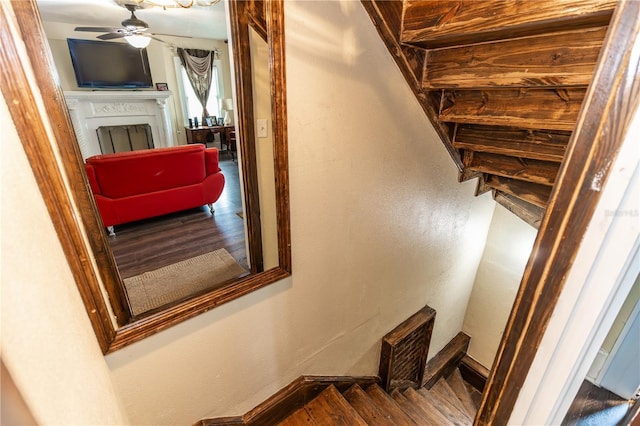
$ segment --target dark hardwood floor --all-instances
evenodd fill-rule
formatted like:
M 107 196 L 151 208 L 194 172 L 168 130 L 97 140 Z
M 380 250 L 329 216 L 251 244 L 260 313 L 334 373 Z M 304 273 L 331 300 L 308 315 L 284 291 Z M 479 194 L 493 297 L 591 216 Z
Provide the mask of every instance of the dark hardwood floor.
M 607 390 L 599 387 L 585 380 L 582 385 L 576 397 L 562 423 L 563 426 L 613 426 L 620 425 L 627 414 L 631 406 L 628 400 L 626 400 Z
M 242 204 L 237 162 L 232 161 L 230 153 L 220 152 L 220 165 L 226 180 L 224 191 L 220 198 L 214 205 L 215 213 L 211 214 L 207 206 L 163 216 L 121 225 L 115 227 L 116 237 L 108 237 L 118 268 L 123 279 L 153 270 L 224 247 L 244 268 L 249 269 L 247 259 L 243 219 L 237 214 L 242 212 Z

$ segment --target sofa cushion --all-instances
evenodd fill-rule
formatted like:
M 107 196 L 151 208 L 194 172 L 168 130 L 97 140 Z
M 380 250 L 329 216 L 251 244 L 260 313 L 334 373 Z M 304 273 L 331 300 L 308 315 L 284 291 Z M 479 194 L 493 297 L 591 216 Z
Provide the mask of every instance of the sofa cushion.
M 86 162 L 92 166 L 102 195 L 112 198 L 119 198 L 165 190 L 170 188 L 186 186 L 202 182 L 206 176 L 205 159 L 205 147 L 201 145 L 189 145 L 183 146 L 126 152 L 114 154 L 100 155 L 88 158 Z

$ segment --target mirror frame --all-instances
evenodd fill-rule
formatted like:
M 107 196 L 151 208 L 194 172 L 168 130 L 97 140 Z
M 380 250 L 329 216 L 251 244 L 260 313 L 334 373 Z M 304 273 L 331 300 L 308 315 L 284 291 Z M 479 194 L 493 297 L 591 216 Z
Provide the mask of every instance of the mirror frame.
M 249 22 L 264 13 L 269 48 L 272 98 L 274 149 L 279 266 L 263 272 L 250 274 L 228 285 L 140 318 L 133 318 L 127 305 L 122 283 L 83 170 L 83 164 L 62 91 L 35 0 L 12 0 L 0 3 L 0 69 L 0 85 L 12 118 L 80 293 L 101 349 L 105 355 L 291 275 L 291 262 L 285 72 L 284 59 L 284 0 L 248 1 L 230 0 L 234 63 L 239 64 L 248 60 L 248 49 L 238 37 Z M 250 78 L 245 74 L 235 76 L 238 98 L 251 87 Z M 238 111 L 240 119 L 238 124 L 240 137 L 253 134 L 253 120 L 244 120 Z M 250 156 L 252 147 L 247 148 L 240 144 L 242 155 Z M 245 11 L 253 14 L 249 20 Z

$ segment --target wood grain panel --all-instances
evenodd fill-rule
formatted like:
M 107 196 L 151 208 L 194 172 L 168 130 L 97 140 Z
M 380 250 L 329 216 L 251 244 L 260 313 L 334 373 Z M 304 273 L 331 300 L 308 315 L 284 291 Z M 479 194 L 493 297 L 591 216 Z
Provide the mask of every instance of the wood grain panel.
M 559 162 L 563 160 L 569 138 L 571 132 L 559 132 L 515 129 L 513 128 L 469 125 L 461 125 L 457 127 L 453 142 L 454 148 L 483 152 L 554 162 Z
M 441 120 L 448 122 L 464 123 L 519 127 L 531 129 L 570 130 L 574 128 L 586 90 L 582 88 L 574 89 L 512 89 L 490 90 L 466 90 L 446 91 L 442 109 L 439 116 Z
M 499 191 L 495 191 L 493 199 L 499 204 L 533 227 L 539 230 L 545 210 L 512 195 Z
M 505 0 L 461 1 L 453 0 L 404 0 L 404 14 L 401 41 L 427 48 L 461 45 L 510 38 L 541 34 L 555 30 L 566 30 L 607 25 L 616 3 L 614 0 L 541 0 L 537 1 L 523 0 L 509 1 Z
M 484 173 L 506 177 L 540 184 L 550 186 L 554 185 L 559 168 L 559 164 L 555 163 L 540 161 L 487 153 L 478 152 L 464 157 L 465 166 L 472 170 L 478 171 Z
M 533 362 L 547 326 L 570 271 L 586 230 L 603 193 L 591 187 L 594 181 L 606 184 L 611 166 L 628 134 L 630 122 L 638 110 L 640 101 L 640 3 L 636 0 L 622 0 L 616 9 L 585 104 L 573 135 L 555 187 L 523 276 L 487 385 L 476 421 L 478 425 L 504 425 L 508 423 L 512 411 Z
M 305 405 L 305 409 L 318 424 L 341 426 L 366 426 L 367 424 L 337 390 L 334 386 L 330 386 L 317 397 L 309 403 Z
M 599 53 L 608 27 L 601 27 L 587 30 L 557 33 L 450 48 L 428 50 L 423 76 L 423 87 L 429 89 L 452 88 L 517 87 L 540 87 L 587 86 L 591 81 Z
M 388 419 L 385 414 L 375 403 L 362 388 L 357 385 L 356 384 L 343 393 L 344 397 L 368 425 L 374 424 L 381 426 L 396 426 L 396 424 Z
M 467 389 L 467 385 L 465 384 L 459 369 L 455 369 L 453 372 L 446 380 L 448 384 L 453 391 L 456 397 L 460 402 L 461 407 L 468 415 L 472 419 L 477 412 L 477 408 L 474 403 Z
M 549 186 L 538 184 L 515 179 L 511 179 L 492 175 L 485 180 L 485 184 L 489 187 L 517 197 L 523 200 L 542 208 L 546 208 L 548 204 L 552 188 Z
M 448 376 L 457 366 L 459 362 L 466 353 L 470 341 L 470 337 L 464 333 L 460 332 L 441 350 L 428 362 L 425 371 L 422 386 L 428 389 L 434 385 L 440 378 Z
M 471 386 L 481 392 L 483 393 L 489 373 L 489 369 L 480 364 L 480 363 L 466 354 L 462 359 L 458 367 L 459 370 L 464 380 Z
M 387 25 L 391 35 L 397 40 L 399 40 L 402 26 L 403 0 L 373 0 L 372 3 L 374 3 L 380 14 L 384 19 L 385 24 Z
M 395 426 L 411 426 L 415 424 L 407 413 L 402 410 L 402 409 L 393 398 L 377 385 L 372 385 L 367 388 L 366 392 L 369 396 L 386 414 Z

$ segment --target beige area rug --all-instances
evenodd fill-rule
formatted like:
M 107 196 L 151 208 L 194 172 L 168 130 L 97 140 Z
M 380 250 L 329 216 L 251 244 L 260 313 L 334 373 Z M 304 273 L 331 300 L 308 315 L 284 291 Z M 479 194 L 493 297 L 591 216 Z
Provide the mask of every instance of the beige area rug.
M 221 283 L 246 272 L 225 249 L 220 249 L 155 270 L 144 273 L 124 280 L 133 315 L 137 315 L 150 310 L 181 299 L 216 286 Z

